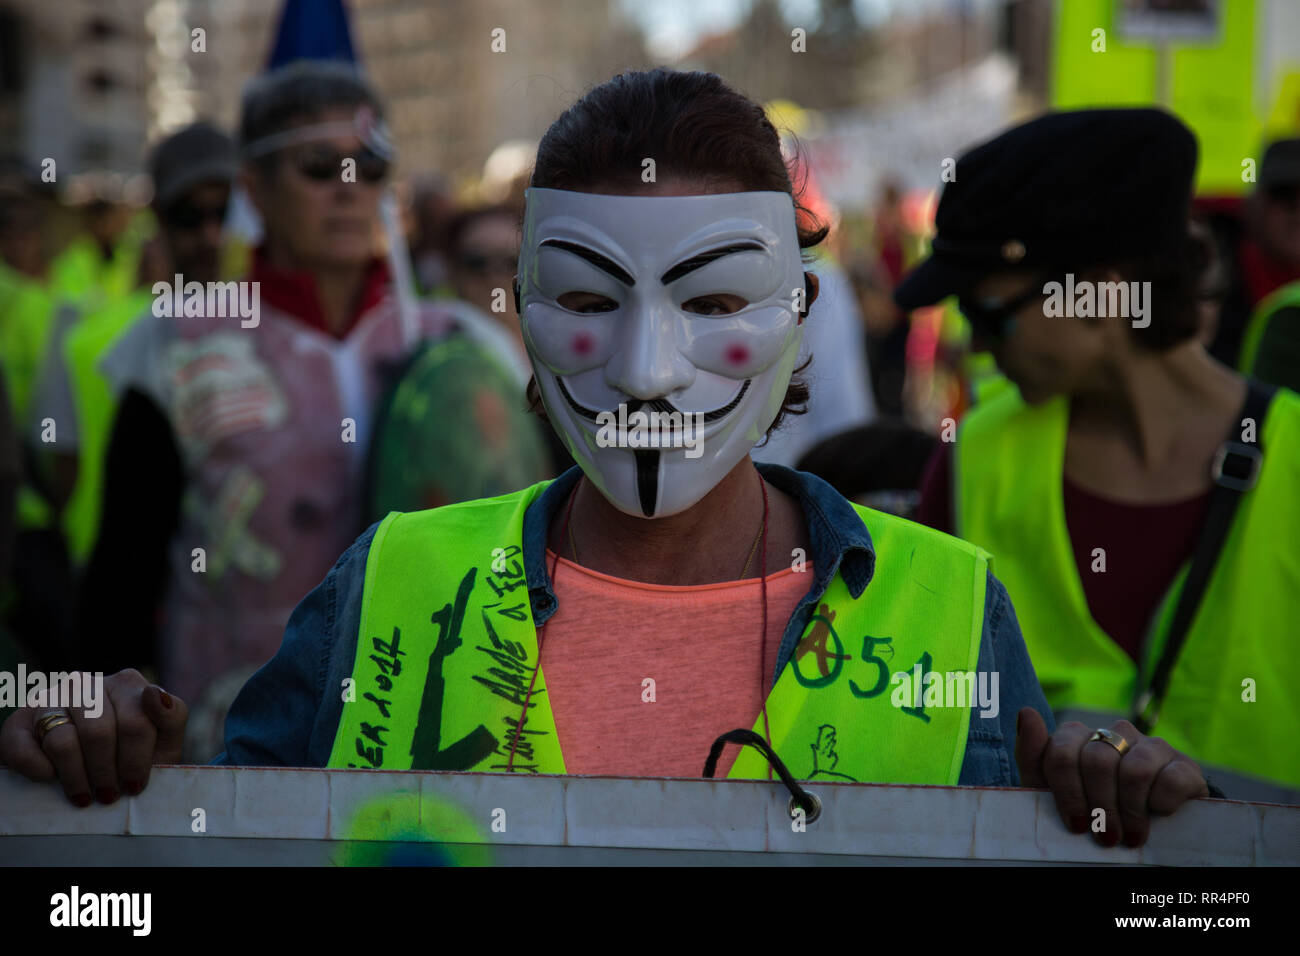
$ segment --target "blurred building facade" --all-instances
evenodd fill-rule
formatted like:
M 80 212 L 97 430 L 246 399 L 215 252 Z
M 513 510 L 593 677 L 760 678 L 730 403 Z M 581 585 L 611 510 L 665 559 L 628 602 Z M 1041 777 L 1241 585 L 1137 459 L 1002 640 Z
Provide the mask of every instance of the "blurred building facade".
M 213 116 L 228 123 L 233 117 L 242 84 L 263 62 L 275 9 L 263 0 L 15 0 L 0 0 L 0 22 L 4 29 L 5 79 L 0 116 L 0 134 L 31 159 L 56 158 L 60 176 L 97 168 L 128 172 L 138 170 L 148 143 L 199 116 Z
M 1005 42 L 1002 5 L 959 3 L 900 8 L 898 14 L 872 26 L 859 20 L 852 0 L 817 0 L 816 15 L 805 21 L 788 15 L 779 0 L 754 0 L 743 21 L 730 30 L 703 38 L 683 59 L 681 67 L 716 71 L 757 100 L 784 99 L 821 110 L 868 109 L 910 94 L 956 70 L 976 64 Z
M 388 98 L 403 169 L 436 169 L 456 176 L 475 175 L 494 146 L 509 139 L 538 139 L 555 117 L 583 91 L 628 67 L 646 65 L 642 36 L 619 14 L 612 0 L 550 0 L 544 3 L 509 0 L 353 0 L 355 38 L 377 85 Z M 504 52 L 493 52 L 493 30 L 504 30 Z
M 138 170 L 148 142 L 200 116 L 234 127 L 243 84 L 265 66 L 282 4 L 271 0 L 0 0 L 0 136 L 31 159 L 57 158 L 60 177 L 98 167 L 125 172 Z M 389 105 L 403 172 L 436 170 L 464 177 L 476 175 L 493 147 L 507 139 L 536 139 L 562 108 L 586 88 L 645 58 L 641 37 L 607 0 L 552 0 L 546 3 L 502 0 L 348 0 L 355 44 L 365 69 Z

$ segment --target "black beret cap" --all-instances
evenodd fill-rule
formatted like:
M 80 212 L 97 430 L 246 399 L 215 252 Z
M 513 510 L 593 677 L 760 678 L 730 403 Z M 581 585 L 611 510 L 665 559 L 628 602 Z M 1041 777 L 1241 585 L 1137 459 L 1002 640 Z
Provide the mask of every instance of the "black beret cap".
M 939 202 L 931 256 L 906 276 L 895 290 L 895 300 L 904 309 L 917 308 L 966 291 L 982 277 L 1011 268 L 1037 269 L 1078 268 L 1181 248 L 1185 240 L 1198 151 L 1195 135 L 1172 114 L 1156 108 L 1083 110 L 1050 113 L 1012 129 L 961 156 Z

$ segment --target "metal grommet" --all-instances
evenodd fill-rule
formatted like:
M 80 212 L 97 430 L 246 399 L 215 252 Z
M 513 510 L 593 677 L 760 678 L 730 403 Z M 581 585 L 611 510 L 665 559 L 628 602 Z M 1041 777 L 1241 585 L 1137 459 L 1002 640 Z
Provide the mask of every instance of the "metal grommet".
M 805 824 L 810 824 L 814 822 L 819 818 L 822 808 L 822 803 L 815 793 L 808 792 L 807 795 L 811 798 L 813 806 L 811 812 L 807 812 L 804 821 Z M 797 805 L 793 794 L 788 801 L 788 814 L 793 820 L 796 816 Z

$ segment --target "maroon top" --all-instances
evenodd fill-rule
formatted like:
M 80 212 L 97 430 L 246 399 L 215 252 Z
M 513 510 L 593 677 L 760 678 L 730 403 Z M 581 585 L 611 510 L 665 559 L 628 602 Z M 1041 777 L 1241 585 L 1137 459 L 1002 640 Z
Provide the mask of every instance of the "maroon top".
M 1088 608 L 1099 627 L 1136 660 L 1149 622 L 1181 566 L 1191 558 L 1208 505 L 1211 491 L 1175 502 L 1137 505 L 1110 500 L 1083 489 L 1066 478 L 1063 484 L 1066 524 Z M 915 520 L 946 533 L 954 533 L 951 443 L 940 443 L 926 470 Z M 1092 551 L 1099 547 L 1105 550 L 1106 573 L 1093 573 Z M 1014 606 L 1017 595 L 1010 594 Z

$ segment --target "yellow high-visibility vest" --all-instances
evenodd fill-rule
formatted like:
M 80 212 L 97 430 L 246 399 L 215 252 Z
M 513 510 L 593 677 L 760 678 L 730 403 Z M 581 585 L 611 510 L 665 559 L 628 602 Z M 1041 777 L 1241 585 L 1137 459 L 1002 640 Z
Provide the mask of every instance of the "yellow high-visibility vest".
M 1300 788 L 1300 655 L 1295 647 L 1300 621 L 1300 395 L 1278 390 L 1257 435 L 1265 457 L 1256 485 L 1244 495 L 1173 670 L 1154 733 L 1194 759 L 1251 780 Z M 1102 630 L 1090 614 L 1068 533 L 1063 502 L 1063 469 L 1069 409 L 1064 397 L 1029 407 L 1014 389 L 977 405 L 962 423 L 954 451 L 954 495 L 957 533 L 991 553 L 1014 605 L 1034 668 L 1050 705 L 1058 713 L 1078 711 L 1110 717 L 1130 715 L 1159 658 L 1187 569 L 1184 565 L 1163 600 L 1144 646 L 1141 682 L 1138 664 Z
M 376 530 L 367 560 L 351 700 L 345 703 L 328 766 L 485 771 L 504 771 L 516 731 L 514 771 L 566 773 L 543 673 L 537 672 L 523 728 L 518 726 L 537 663 L 537 642 L 522 558 L 524 513 L 550 482 L 543 482 L 518 492 L 409 514 L 391 513 Z M 956 784 L 965 754 L 971 707 L 899 706 L 891 672 L 974 673 L 978 663 L 988 568 L 987 557 L 978 548 L 902 519 L 855 505 L 876 546 L 875 572 L 869 587 L 855 601 L 838 573 L 831 581 L 799 644 L 766 700 L 772 746 L 795 777 L 895 783 Z M 745 747 L 730 771 L 731 778 L 767 779 L 768 763 L 758 751 Z M 834 767 L 818 765 L 818 748 L 836 750 Z M 761 713 L 752 729 L 765 733 Z

